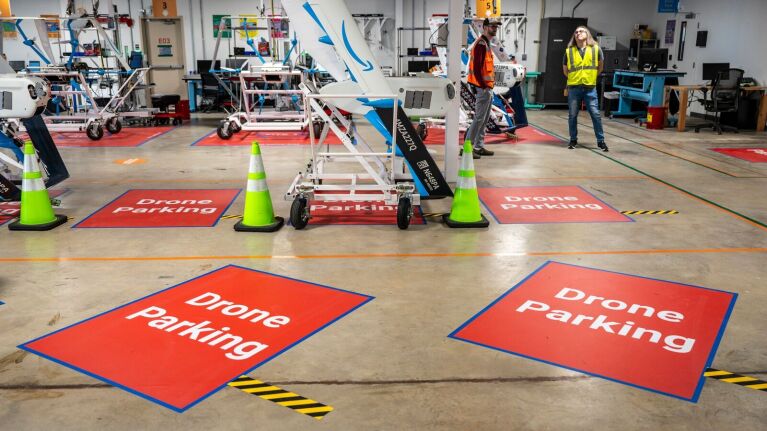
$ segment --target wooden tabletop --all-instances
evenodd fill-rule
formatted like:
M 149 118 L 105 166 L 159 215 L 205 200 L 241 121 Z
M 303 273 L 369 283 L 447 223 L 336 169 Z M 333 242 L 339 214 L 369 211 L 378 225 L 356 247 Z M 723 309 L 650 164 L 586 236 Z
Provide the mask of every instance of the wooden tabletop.
M 666 86 L 667 88 L 678 91 L 689 90 L 700 90 L 712 87 L 710 85 L 702 84 L 695 84 L 693 85 L 670 85 Z M 742 91 L 763 91 L 767 90 L 767 86 L 746 86 L 741 88 Z

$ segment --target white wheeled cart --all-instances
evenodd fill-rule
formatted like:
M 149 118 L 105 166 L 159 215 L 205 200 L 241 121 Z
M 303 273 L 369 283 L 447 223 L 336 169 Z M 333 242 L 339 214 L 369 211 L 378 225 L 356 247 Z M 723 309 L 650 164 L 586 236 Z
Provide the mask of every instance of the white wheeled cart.
M 357 131 L 353 121 L 344 116 L 330 101 L 331 99 L 360 98 L 361 94 L 325 95 L 312 93 L 302 84 L 309 111 L 322 120 L 322 127 L 309 129 L 311 146 L 311 159 L 306 170 L 295 177 L 284 198 L 293 201 L 290 212 L 290 221 L 295 229 L 303 229 L 311 218 L 309 201 L 341 201 L 364 202 L 384 201 L 388 205 L 397 205 L 397 224 L 400 229 L 407 229 L 413 214 L 413 205 L 420 205 L 420 197 L 410 175 L 405 168 L 404 159 L 396 154 L 396 132 L 386 152 L 375 152 Z M 398 104 L 397 94 L 365 94 L 367 100 L 393 100 L 392 106 L 396 111 Z M 344 151 L 331 151 L 325 141 L 329 133 L 333 133 L 342 142 Z M 396 130 L 396 116 L 393 116 L 392 130 Z
M 51 87 L 59 87 L 59 89 L 51 89 L 51 94 L 54 98 L 56 109 L 61 109 L 43 117 L 50 132 L 80 132 L 84 131 L 90 140 L 99 140 L 104 136 L 104 127 L 112 134 L 120 133 L 122 126 L 120 119 L 120 109 L 134 89 L 143 81 L 148 69 L 142 68 L 133 70 L 129 76 L 120 86 L 116 92 L 102 108 L 98 106 L 93 92 L 83 74 L 79 71 L 69 71 L 62 67 L 46 67 L 39 71 L 23 73 L 26 75 L 39 77 L 51 82 Z
M 267 64 L 259 66 L 253 66 L 240 72 L 239 78 L 241 97 L 241 105 L 244 110 L 233 114 L 222 120 L 217 129 L 217 133 L 219 137 L 226 140 L 239 131 L 303 131 L 310 125 L 311 121 L 302 90 L 293 87 L 293 82 L 298 78 L 302 84 L 305 77 L 304 72 L 281 65 L 275 64 Z M 275 108 L 264 109 L 263 103 L 266 98 L 270 98 L 276 101 L 279 98 L 288 98 L 293 108 L 285 111 L 279 111 Z

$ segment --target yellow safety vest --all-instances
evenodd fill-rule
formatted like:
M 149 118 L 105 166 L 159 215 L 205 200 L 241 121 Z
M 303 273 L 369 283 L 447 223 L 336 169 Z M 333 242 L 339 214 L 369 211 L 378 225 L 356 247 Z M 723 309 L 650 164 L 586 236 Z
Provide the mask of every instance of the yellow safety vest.
M 568 70 L 567 85 L 572 86 L 582 85 L 587 86 L 596 86 L 598 73 L 598 60 L 599 46 L 596 44 L 587 47 L 582 58 L 579 49 L 575 45 L 567 49 L 567 66 Z

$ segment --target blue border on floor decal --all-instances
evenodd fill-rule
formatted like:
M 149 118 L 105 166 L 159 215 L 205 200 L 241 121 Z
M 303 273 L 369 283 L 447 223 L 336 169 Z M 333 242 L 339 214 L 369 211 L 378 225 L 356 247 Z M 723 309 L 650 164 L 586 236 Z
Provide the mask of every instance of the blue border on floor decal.
M 556 261 L 548 260 L 535 270 L 469 319 L 448 335 L 449 338 L 506 353 L 589 375 L 644 390 L 694 403 L 697 403 L 705 381 L 704 373 L 712 364 L 738 296 L 737 293 L 667 280 L 660 279 L 589 267 Z M 554 362 L 480 343 L 459 337 L 455 335 L 497 303 L 503 299 L 514 290 L 524 284 L 532 277 L 551 263 L 564 265 L 644 279 L 663 282 L 728 294 L 732 296 L 730 303 L 720 325 L 719 330 L 708 357 L 700 374 L 699 382 L 692 397 L 687 398 L 613 378 L 567 366 Z
M 242 191 L 242 188 L 229 188 L 225 189 L 129 189 L 124 192 L 112 200 L 98 208 L 82 220 L 70 227 L 72 229 L 148 229 L 171 228 L 208 228 L 217 226 L 221 219 L 233 204 Z M 205 191 L 215 190 L 219 191 L 224 190 L 237 190 L 237 192 L 226 207 L 222 210 L 220 214 L 211 225 L 207 226 L 110 226 L 88 227 L 80 227 L 78 226 L 90 218 L 128 193 L 135 190 L 160 191 L 186 190 Z
M 479 189 L 497 189 L 520 188 L 528 188 L 575 187 L 579 188 L 623 217 L 628 220 L 622 221 L 571 221 L 536 222 L 514 223 L 504 223 L 500 222 L 490 206 L 480 197 L 480 201 L 487 209 L 498 224 L 516 224 L 520 225 L 529 224 L 558 224 L 575 223 L 579 224 L 588 223 L 615 223 L 636 222 L 636 220 L 622 213 L 603 200 L 593 194 L 580 185 L 564 185 L 548 186 L 537 185 L 533 186 L 524 186 L 502 187 L 478 187 L 478 196 L 479 194 Z
M 35 354 L 59 364 L 97 379 L 177 412 L 182 413 L 201 402 L 225 387 L 239 376 L 249 373 L 276 358 L 285 352 L 318 332 L 326 328 L 372 300 L 374 296 L 359 293 L 277 274 L 245 267 L 239 265 L 229 264 L 169 287 L 129 302 L 50 333 L 26 342 L 16 347 Z M 29 344 L 63 331 L 129 305 L 183 285 L 229 267 L 233 267 L 299 282 L 315 286 L 368 298 L 366 300 L 308 334 L 252 367 L 233 376 L 217 388 L 182 408 L 175 407 L 162 401 L 118 383 L 37 351 L 27 346 Z
M 64 143 L 60 148 L 68 149 L 73 148 L 137 148 L 142 146 L 182 126 L 171 126 L 171 129 L 153 136 L 149 137 L 142 142 L 136 145 L 91 145 L 69 144 Z M 54 132 L 54 134 L 59 133 L 80 133 L 78 132 Z M 97 141 L 89 141 L 92 142 L 101 142 L 101 140 Z M 133 128 L 134 127 L 124 129 L 127 130 Z M 145 127 L 135 127 L 138 128 L 147 128 Z M 159 127 L 165 127 L 164 125 Z
M 212 131 L 204 135 L 193 142 L 190 146 L 197 146 L 198 143 L 216 133 L 215 127 Z M 244 145 L 215 145 L 216 146 L 230 146 L 234 147 L 239 146 L 246 146 Z M 214 145 L 210 145 L 210 146 L 214 146 Z

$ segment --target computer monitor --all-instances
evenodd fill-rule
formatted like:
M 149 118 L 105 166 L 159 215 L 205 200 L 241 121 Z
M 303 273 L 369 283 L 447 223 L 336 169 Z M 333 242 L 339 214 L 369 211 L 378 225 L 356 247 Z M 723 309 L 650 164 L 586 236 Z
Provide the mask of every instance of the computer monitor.
M 208 73 L 211 68 L 212 63 L 213 65 L 213 70 L 220 70 L 221 68 L 220 60 L 215 60 L 214 64 L 212 60 L 197 60 L 197 69 L 198 73 Z
M 9 64 L 14 71 L 17 72 L 24 70 L 26 68 L 26 64 L 25 61 L 16 61 L 13 60 L 9 61 Z
M 664 48 L 642 48 L 639 52 L 638 65 L 641 70 L 648 65 L 654 65 L 656 69 L 663 69 L 667 68 L 668 62 L 668 49 Z
M 726 71 L 730 69 L 730 63 L 702 63 L 702 79 L 706 81 L 712 81 L 717 78 L 718 72 L 722 71 Z
M 242 65 L 248 60 L 244 58 L 228 58 L 225 63 L 227 68 L 232 69 L 239 69 L 243 66 Z

